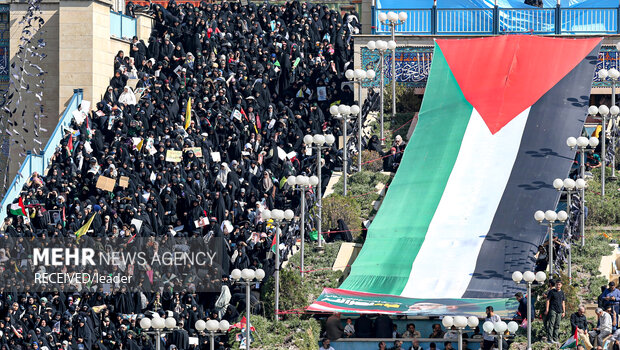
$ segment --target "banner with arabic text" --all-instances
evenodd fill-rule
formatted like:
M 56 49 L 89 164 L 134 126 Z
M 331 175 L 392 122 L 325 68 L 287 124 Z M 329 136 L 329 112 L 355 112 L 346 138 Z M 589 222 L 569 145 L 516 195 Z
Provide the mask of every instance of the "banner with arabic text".
M 308 307 L 308 311 L 325 312 L 358 313 L 376 313 L 415 316 L 443 316 L 452 315 L 485 317 L 485 310 L 487 306 L 493 306 L 495 314 L 501 317 L 511 317 L 515 314 L 519 304 L 514 298 L 476 299 L 471 298 L 459 299 L 417 299 L 390 295 L 366 293 L 332 288 L 325 288 L 315 303 Z

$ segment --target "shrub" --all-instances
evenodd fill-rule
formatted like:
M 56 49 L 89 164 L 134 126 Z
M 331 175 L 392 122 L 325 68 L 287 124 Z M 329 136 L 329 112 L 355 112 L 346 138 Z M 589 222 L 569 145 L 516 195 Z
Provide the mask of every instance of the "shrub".
M 383 170 L 383 164 L 382 160 L 379 160 L 368 163 L 367 162 L 381 158 L 381 157 L 377 151 L 364 150 L 362 153 L 362 169 L 365 171 L 379 172 Z M 353 164 L 357 164 L 358 160 L 357 159 L 357 153 L 353 158 Z
M 255 327 L 256 331 L 253 335 L 253 340 L 252 347 L 256 349 L 281 349 L 283 350 L 293 348 L 304 350 L 316 349 L 318 345 L 320 329 L 320 324 L 316 319 L 306 316 L 292 316 L 285 322 L 275 322 L 271 319 L 255 315 L 251 315 L 251 324 Z M 239 343 L 235 340 L 239 330 L 229 332 L 228 339 L 232 349 L 239 348 Z
M 410 123 L 414 115 L 413 111 L 408 113 L 397 113 L 395 117 L 390 120 L 390 124 L 389 128 L 390 136 L 389 142 L 388 144 L 391 145 L 396 135 L 401 135 L 404 141 L 408 141 L 407 134 L 410 127 Z
M 599 266 L 602 256 L 610 255 L 613 250 L 606 238 L 599 234 L 586 233 L 586 240 L 587 244 L 584 248 L 577 244 L 573 244 L 572 259 L 576 271 L 581 273 L 574 273 L 573 276 L 577 276 L 574 280 L 574 285 L 582 288 L 582 297 L 583 301 L 590 301 L 595 302 L 600 292 L 600 286 L 606 285 L 607 281 L 605 277 L 599 276 Z
M 361 227 L 361 212 L 360 205 L 354 198 L 348 197 L 344 197 L 340 195 L 333 195 L 323 199 L 323 209 L 322 213 L 323 217 L 323 230 L 338 228 L 337 221 L 342 218 L 351 230 Z
M 302 282 L 299 271 L 287 268 L 280 270 L 280 291 L 279 310 L 290 310 L 305 307 L 307 301 L 305 295 L 299 292 L 302 288 Z M 275 315 L 275 279 L 272 275 L 262 287 L 264 306 L 267 315 Z
M 618 183 L 606 180 L 605 193 L 605 198 L 601 197 L 601 192 L 600 169 L 594 169 L 592 178 L 588 180 L 588 187 L 586 191 L 586 205 L 588 208 L 587 225 L 592 226 L 615 225 L 620 224 L 620 191 L 618 191 Z M 607 171 L 611 171 L 608 167 Z
M 390 176 L 378 172 L 374 172 L 366 170 L 349 176 L 348 187 L 348 194 L 349 198 L 352 198 L 359 204 L 361 211 L 360 215 L 364 220 L 368 218 L 373 210 L 373 206 L 372 203 L 380 197 L 375 187 L 379 182 L 386 184 L 390 180 Z M 338 195 L 343 195 L 343 181 L 342 177 L 334 187 L 334 193 Z M 358 228 L 361 226 L 349 226 L 350 229 Z
M 420 96 L 415 94 L 414 88 L 407 87 L 402 84 L 396 84 L 396 110 L 400 113 L 413 113 L 419 111 L 421 104 L 422 100 Z M 391 83 L 384 87 L 384 113 L 391 113 L 392 109 L 392 87 Z

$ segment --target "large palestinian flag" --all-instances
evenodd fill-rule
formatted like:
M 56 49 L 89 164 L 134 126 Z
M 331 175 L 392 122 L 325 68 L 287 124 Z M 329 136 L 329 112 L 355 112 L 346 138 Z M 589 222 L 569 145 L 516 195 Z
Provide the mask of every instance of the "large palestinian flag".
M 370 228 L 362 250 L 352 266 L 350 275 L 339 289 L 326 290 L 310 310 L 354 310 L 345 306 L 347 297 L 363 298 L 371 303 L 383 300 L 381 295 L 420 299 L 507 298 L 513 297 L 516 287 L 510 276 L 513 271 L 533 267 L 533 256 L 545 237 L 545 229 L 532 218 L 536 210 L 555 209 L 560 195 L 551 185 L 553 179 L 566 177 L 575 154 L 565 145 L 566 137 L 580 135 L 586 114 L 594 69 L 601 39 L 564 39 L 515 35 L 490 38 L 436 41 L 431 70 L 417 125 L 405 152 L 400 167 Z M 348 305 L 360 305 L 365 302 L 358 299 Z

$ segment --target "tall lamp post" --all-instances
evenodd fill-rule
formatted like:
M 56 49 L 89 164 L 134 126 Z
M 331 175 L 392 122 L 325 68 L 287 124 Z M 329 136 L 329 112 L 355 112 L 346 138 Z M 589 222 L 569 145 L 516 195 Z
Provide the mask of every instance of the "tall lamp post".
M 348 165 L 347 133 L 347 127 L 348 119 L 353 116 L 357 115 L 361 112 L 359 106 L 355 105 L 351 106 L 344 105 L 334 106 L 336 105 L 330 107 L 330 112 L 334 117 L 338 119 L 342 119 L 343 125 L 343 177 L 344 183 L 343 192 L 344 196 L 347 196 L 347 187 Z
M 457 350 L 462 350 L 463 348 L 462 340 L 463 340 L 462 334 L 464 329 L 468 326 L 473 329 L 479 325 L 479 320 L 476 316 L 471 316 L 467 318 L 463 316 L 454 316 L 456 317 L 448 316 L 444 316 L 442 320 L 442 324 L 446 329 L 450 329 L 453 325 L 457 328 L 458 336 L 458 346 Z
M 602 121 L 602 127 L 600 137 L 602 141 L 601 148 L 601 196 L 604 197 L 605 195 L 605 175 L 606 167 L 607 163 L 605 158 L 606 150 L 606 131 L 607 117 L 610 113 L 610 108 L 604 105 L 602 105 L 597 108 L 596 106 L 589 106 L 588 113 L 592 116 L 596 116 L 596 114 L 600 114 Z
M 531 328 L 532 316 L 531 312 L 532 308 L 532 284 L 535 280 L 540 283 L 544 282 L 546 278 L 545 272 L 540 271 L 535 274 L 531 271 L 527 271 L 523 273 L 519 271 L 515 271 L 512 275 L 513 281 L 518 284 L 523 280 L 527 283 L 527 350 L 531 350 L 532 348 Z
M 585 153 L 588 146 L 594 148 L 599 144 L 599 140 L 594 137 L 587 138 L 582 136 L 577 138 L 573 137 L 569 137 L 566 142 L 569 147 L 573 150 L 575 150 L 580 153 L 580 178 L 583 179 L 585 178 Z M 580 222 L 580 226 L 581 246 L 583 247 L 585 244 L 585 186 L 582 186 L 580 193 L 581 211 Z
M 598 71 L 598 77 L 603 81 L 607 79 L 611 81 L 612 92 L 611 99 L 611 106 L 610 111 L 613 118 L 614 128 L 616 125 L 617 121 L 616 119 L 620 111 L 616 105 L 616 84 L 620 77 L 620 72 L 615 68 L 608 69 L 610 70 L 602 69 Z M 615 173 L 615 165 L 616 157 L 614 152 L 612 160 L 612 174 L 610 179 L 615 180 L 617 179 Z M 615 135 L 616 134 L 612 133 L 612 148 L 613 146 L 615 151 Z M 620 52 L 620 43 L 616 43 L 616 47 Z M 616 107 L 616 109 L 613 108 Z
M 259 282 L 262 281 L 265 276 L 264 270 L 260 269 L 255 271 L 251 269 L 243 269 L 242 271 L 238 269 L 234 269 L 231 273 L 231 277 L 236 283 L 245 284 L 246 288 L 246 350 L 250 349 L 251 338 L 250 337 L 251 333 L 250 329 L 251 329 L 250 317 L 251 313 L 251 305 L 250 286 L 255 280 Z
M 287 179 L 287 183 L 295 190 L 300 191 L 301 195 L 301 207 L 300 234 L 300 269 L 301 277 L 304 278 L 304 261 L 305 239 L 305 217 L 306 197 L 305 199 L 306 191 L 309 186 L 316 186 L 319 182 L 318 176 L 313 176 L 309 177 L 304 175 L 299 175 L 297 176 L 291 176 Z M 297 188 L 294 186 L 297 185 Z
M 140 327 L 148 334 L 154 334 L 156 337 L 156 350 L 161 350 L 161 335 L 170 333 L 177 329 L 176 323 L 176 319 L 172 317 L 161 318 L 158 314 L 154 314 L 152 318 L 145 317 L 140 320 Z M 154 330 L 150 331 L 151 327 Z
M 350 80 L 355 84 L 358 84 L 358 104 L 360 108 L 364 106 L 363 105 L 361 96 L 362 84 L 365 81 L 374 79 L 376 75 L 375 71 L 371 69 L 366 71 L 362 69 L 356 69 L 354 70 L 347 70 L 345 73 L 346 78 Z M 362 162 L 362 126 L 363 128 L 362 121 L 363 113 L 360 112 L 358 119 L 358 153 L 359 151 L 358 160 L 358 172 L 361 172 Z
M 547 210 L 545 213 L 541 210 L 537 210 L 534 215 L 535 220 L 539 222 L 540 224 L 548 227 L 549 243 L 549 274 L 552 278 L 553 274 L 553 249 L 554 227 L 555 226 L 562 224 L 567 220 L 568 214 L 564 211 L 556 212 L 552 210 Z
M 369 50 L 379 50 L 380 60 L 380 133 L 381 145 L 385 145 L 384 134 L 384 111 L 383 113 L 384 105 L 384 57 L 386 50 L 390 47 L 396 47 L 396 43 L 392 40 L 388 45 L 388 42 L 381 40 L 375 41 L 370 41 L 366 44 Z
M 205 329 L 208 331 L 210 339 L 209 343 L 210 345 L 210 350 L 215 350 L 214 341 L 214 336 L 224 335 L 229 331 L 230 325 L 228 321 L 224 320 L 219 321 L 215 320 L 209 320 L 205 322 L 204 320 L 198 320 L 195 324 L 195 329 L 200 332 L 204 331 Z
M 322 173 L 322 166 L 321 162 L 322 158 L 322 150 L 325 149 L 331 148 L 336 138 L 330 134 L 325 135 L 317 134 L 315 135 L 305 135 L 303 139 L 304 143 L 309 147 L 311 147 L 316 150 L 317 156 L 317 173 L 318 183 L 316 187 L 316 193 L 318 204 L 317 203 L 318 211 L 317 229 L 318 235 L 317 239 L 318 241 L 318 247 L 322 248 Z
M 565 193 L 567 197 L 567 211 L 568 215 L 567 224 L 568 248 L 568 272 L 569 284 L 572 284 L 572 216 L 572 205 L 571 203 L 573 194 L 579 192 L 585 188 L 586 184 L 584 180 L 580 178 L 576 181 L 572 179 L 568 178 L 563 180 L 558 178 L 553 181 L 553 186 L 561 193 Z
M 396 26 L 404 24 L 408 17 L 407 12 L 402 12 L 396 13 L 390 10 L 387 14 L 384 12 L 379 13 L 379 19 L 384 25 L 388 25 L 390 27 L 391 35 L 391 42 L 395 42 L 395 28 Z M 396 78 L 395 49 L 395 45 L 393 50 L 392 48 L 392 116 L 394 117 L 396 114 Z
M 283 211 L 278 209 L 274 209 L 273 211 L 265 210 L 262 213 L 262 217 L 266 220 L 273 219 L 276 228 L 275 233 L 275 245 L 276 249 L 275 256 L 275 271 L 274 275 L 275 281 L 275 320 L 279 322 L 279 294 L 280 272 L 280 251 L 279 247 L 280 243 L 280 232 L 281 234 L 280 226 L 284 220 L 289 221 L 294 218 L 294 212 L 289 209 Z

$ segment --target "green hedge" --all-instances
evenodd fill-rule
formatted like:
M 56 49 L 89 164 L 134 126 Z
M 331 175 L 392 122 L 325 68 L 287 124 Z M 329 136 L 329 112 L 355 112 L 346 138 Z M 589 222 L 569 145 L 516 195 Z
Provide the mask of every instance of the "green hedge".
M 380 197 L 375 186 L 379 183 L 387 184 L 390 180 L 390 176 L 379 172 L 375 172 L 364 170 L 364 171 L 350 175 L 349 177 L 347 191 L 348 189 L 347 198 L 355 202 L 359 205 L 361 220 L 352 222 L 356 225 L 351 225 L 345 220 L 349 226 L 350 229 L 358 229 L 362 220 L 367 220 L 373 211 L 373 207 L 372 203 Z M 343 192 L 343 179 L 342 177 L 334 187 L 334 194 L 337 196 L 342 196 Z M 326 227 L 333 227 L 323 225 Z
M 420 110 L 422 100 L 421 96 L 414 93 L 414 88 L 407 87 L 402 84 L 396 84 L 396 110 L 400 113 L 412 113 L 416 112 Z M 384 113 L 391 113 L 392 109 L 392 87 L 391 83 L 384 87 Z
M 593 177 L 588 180 L 588 186 L 586 192 L 586 205 L 588 208 L 587 226 L 593 226 L 620 225 L 620 194 L 618 182 L 606 181 L 605 192 L 605 198 L 601 197 L 601 192 L 600 169 L 593 169 Z M 611 169 L 607 168 L 607 175 L 611 175 Z

